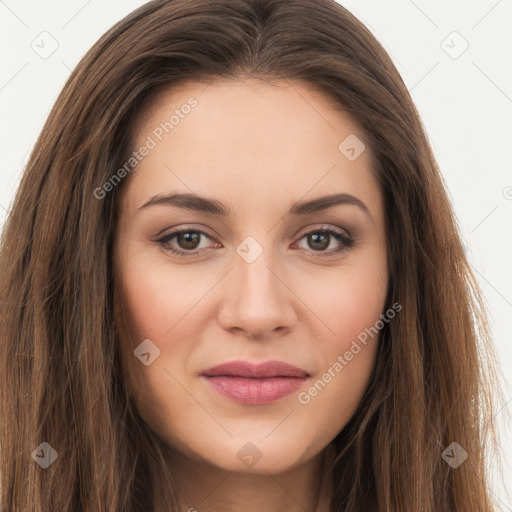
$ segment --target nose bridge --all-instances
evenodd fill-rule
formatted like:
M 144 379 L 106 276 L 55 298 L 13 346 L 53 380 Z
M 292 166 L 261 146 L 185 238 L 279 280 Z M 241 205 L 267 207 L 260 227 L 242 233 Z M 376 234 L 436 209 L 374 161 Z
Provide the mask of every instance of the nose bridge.
M 254 237 L 248 236 L 236 247 L 233 262 L 233 268 L 229 282 L 226 300 L 222 309 L 221 321 L 225 329 L 241 328 L 251 335 L 261 334 L 265 332 L 269 332 L 279 327 L 290 327 L 293 317 L 293 308 L 287 297 L 288 289 L 278 276 L 280 266 L 277 260 L 276 251 L 271 247 L 266 247 Z M 270 237 L 266 237 L 266 243 L 269 244 Z
M 241 291 L 243 296 L 248 296 L 256 301 L 271 302 L 276 299 L 276 295 L 280 295 L 282 285 L 271 270 L 279 266 L 276 262 L 276 251 L 270 244 L 270 237 L 266 237 L 265 242 L 261 243 L 254 237 L 248 235 L 236 248 L 235 269 L 236 279 L 239 279 L 241 284 Z

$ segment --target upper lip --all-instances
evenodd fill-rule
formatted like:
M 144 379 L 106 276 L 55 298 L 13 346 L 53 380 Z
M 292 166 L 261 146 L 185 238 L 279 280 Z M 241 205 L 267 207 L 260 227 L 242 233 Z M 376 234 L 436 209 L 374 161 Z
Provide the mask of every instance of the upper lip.
M 258 364 L 254 364 L 247 361 L 233 361 L 231 362 L 226 362 L 203 371 L 201 375 L 208 376 L 227 376 L 234 377 L 257 378 L 288 377 L 304 378 L 309 376 L 308 372 L 302 369 L 287 363 L 279 361 L 269 361 Z

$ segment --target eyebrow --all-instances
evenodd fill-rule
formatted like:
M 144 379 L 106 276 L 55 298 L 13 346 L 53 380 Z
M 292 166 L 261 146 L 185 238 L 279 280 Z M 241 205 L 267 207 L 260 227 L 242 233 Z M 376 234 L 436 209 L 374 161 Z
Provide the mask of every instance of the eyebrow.
M 223 217 L 227 217 L 232 216 L 232 210 L 228 208 L 219 201 L 187 193 L 173 193 L 165 195 L 156 195 L 152 197 L 143 205 L 136 210 L 138 211 L 152 206 L 159 205 L 174 206 L 194 211 L 211 214 Z M 366 205 L 359 199 L 352 195 L 344 193 L 323 196 L 307 201 L 297 202 L 293 204 L 288 213 L 295 216 L 321 212 L 338 205 L 352 205 L 358 207 L 371 218 L 371 215 Z

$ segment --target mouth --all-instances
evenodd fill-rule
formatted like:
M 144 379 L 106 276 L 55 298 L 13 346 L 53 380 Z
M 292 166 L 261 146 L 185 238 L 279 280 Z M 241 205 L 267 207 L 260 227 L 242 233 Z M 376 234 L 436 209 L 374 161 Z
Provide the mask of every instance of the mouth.
M 288 395 L 302 386 L 310 375 L 307 371 L 287 363 L 276 361 L 270 361 L 257 365 L 244 361 L 234 361 L 216 366 L 202 372 L 201 376 L 207 380 L 213 390 L 226 397 L 243 404 L 250 405 L 262 405 L 274 402 Z

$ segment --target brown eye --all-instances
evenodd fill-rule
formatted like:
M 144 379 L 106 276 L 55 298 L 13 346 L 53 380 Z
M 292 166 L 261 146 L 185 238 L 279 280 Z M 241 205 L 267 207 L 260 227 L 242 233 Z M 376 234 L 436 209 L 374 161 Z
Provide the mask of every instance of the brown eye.
M 307 241 L 310 246 L 316 250 L 322 250 L 326 249 L 329 245 L 330 239 L 330 234 L 315 232 L 317 233 L 312 233 L 307 235 Z
M 181 232 L 176 235 L 176 241 L 179 247 L 186 250 L 192 250 L 196 249 L 200 239 L 201 235 L 200 233 L 191 231 Z
M 211 239 L 211 237 L 206 233 L 200 230 L 186 229 L 175 231 L 164 236 L 157 240 L 156 241 L 164 250 L 182 256 L 186 256 L 198 254 L 202 248 L 199 247 L 202 238 Z M 174 243 L 170 243 L 175 239 Z
M 343 233 L 336 230 L 322 228 L 306 233 L 300 240 L 306 239 L 306 245 L 305 249 L 315 256 L 328 256 L 340 253 L 348 249 L 353 245 L 354 241 L 353 239 Z M 331 244 L 334 243 L 335 248 L 331 250 L 327 250 Z M 336 249 L 336 241 L 339 247 Z

